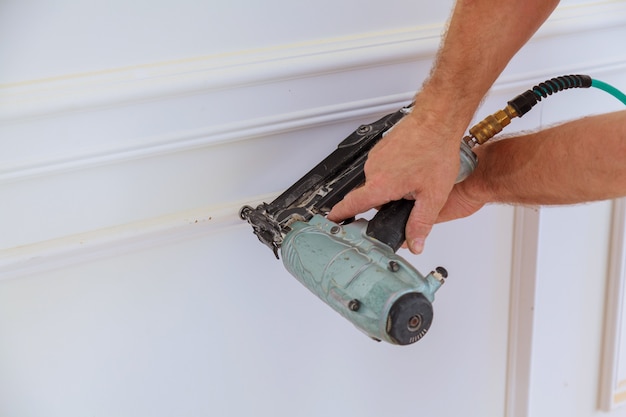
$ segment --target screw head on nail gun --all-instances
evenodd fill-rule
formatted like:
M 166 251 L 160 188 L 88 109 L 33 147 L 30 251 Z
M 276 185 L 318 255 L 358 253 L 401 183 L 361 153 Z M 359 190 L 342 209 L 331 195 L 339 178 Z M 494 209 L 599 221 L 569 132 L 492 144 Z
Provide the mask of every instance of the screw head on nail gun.
M 392 260 L 388 262 L 388 269 L 393 272 L 398 272 L 400 268 L 399 262 Z
M 357 134 L 363 135 L 368 133 L 372 130 L 372 126 L 370 125 L 362 125 L 356 130 Z
M 352 311 L 357 311 L 359 310 L 361 305 L 359 300 L 355 299 L 351 300 L 350 300 L 348 304 L 348 308 Z

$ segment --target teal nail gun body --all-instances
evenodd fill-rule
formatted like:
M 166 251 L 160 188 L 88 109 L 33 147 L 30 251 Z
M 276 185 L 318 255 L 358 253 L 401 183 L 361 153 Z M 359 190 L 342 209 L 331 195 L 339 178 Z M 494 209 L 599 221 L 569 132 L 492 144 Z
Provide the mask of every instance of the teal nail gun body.
M 244 206 L 240 212 L 241 217 L 251 224 L 259 240 L 271 248 L 278 259 L 280 250 L 285 268 L 312 292 L 373 339 L 403 345 L 414 343 L 424 336 L 432 323 L 434 295 L 447 277 L 446 269 L 440 267 L 424 276 L 409 263 L 395 253 L 404 241 L 404 228 L 414 202 L 409 200 L 394 201 L 383 206 L 370 221 L 362 219 L 349 221 L 338 224 L 326 219 L 325 214 L 351 190 L 364 182 L 363 167 L 369 151 L 387 132 L 411 110 L 410 105 L 371 124 L 361 126 L 340 143 L 337 149 L 271 203 L 264 203 L 255 208 Z M 476 158 L 468 145 L 461 142 L 461 170 L 457 181 L 464 179 L 476 166 Z

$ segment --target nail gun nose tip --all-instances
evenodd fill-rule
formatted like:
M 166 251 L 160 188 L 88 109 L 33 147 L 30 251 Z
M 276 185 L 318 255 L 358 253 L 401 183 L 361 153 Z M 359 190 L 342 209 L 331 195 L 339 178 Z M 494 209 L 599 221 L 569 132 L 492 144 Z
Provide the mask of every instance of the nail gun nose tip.
M 247 220 L 249 216 L 249 213 L 254 209 L 251 207 L 246 205 L 241 208 L 239 212 L 239 215 L 242 220 Z

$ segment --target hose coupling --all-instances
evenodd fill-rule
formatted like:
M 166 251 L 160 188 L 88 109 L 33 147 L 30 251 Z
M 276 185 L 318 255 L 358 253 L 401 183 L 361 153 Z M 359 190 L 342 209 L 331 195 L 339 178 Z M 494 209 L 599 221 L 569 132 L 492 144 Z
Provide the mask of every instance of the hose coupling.
M 504 109 L 498 111 L 488 116 L 480 122 L 473 126 L 469 131 L 470 135 L 465 137 L 464 140 L 470 147 L 484 143 L 503 130 L 504 127 L 510 124 L 512 118 L 517 117 L 518 113 L 511 105 L 507 105 Z

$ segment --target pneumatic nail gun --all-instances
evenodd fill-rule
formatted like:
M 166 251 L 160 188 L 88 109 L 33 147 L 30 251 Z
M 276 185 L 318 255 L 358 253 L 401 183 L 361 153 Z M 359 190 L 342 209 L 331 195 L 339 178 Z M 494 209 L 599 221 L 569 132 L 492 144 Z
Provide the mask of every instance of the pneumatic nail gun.
M 370 221 L 363 219 L 334 223 L 324 216 L 350 191 L 364 182 L 365 178 L 363 169 L 369 150 L 397 123 L 411 111 L 412 106 L 407 106 L 370 124 L 362 125 L 339 144 L 337 149 L 271 203 L 264 203 L 255 208 L 244 206 L 240 212 L 241 217 L 250 223 L 259 240 L 271 248 L 277 258 L 280 250 L 285 268 L 312 292 L 372 338 L 400 345 L 411 344 L 421 339 L 432 323 L 434 294 L 441 286 L 447 276 L 446 270 L 440 266 L 424 277 L 408 262 L 395 253 L 405 240 L 404 229 L 414 202 L 409 200 L 394 201 L 384 205 Z M 501 131 L 516 117 L 521 117 L 543 99 L 557 92 L 574 88 L 596 87 L 610 93 L 626 105 L 626 95 L 612 86 L 585 75 L 564 75 L 540 83 L 509 101 L 506 107 L 490 115 L 469 129 L 469 135 L 462 139 L 460 147 L 460 170 L 456 182 L 464 180 L 476 167 L 478 161 L 471 147 L 483 144 Z
M 260 241 L 269 247 L 278 259 L 280 251 L 285 268 L 311 291 L 373 339 L 403 345 L 414 343 L 423 337 L 430 327 L 433 317 L 432 304 L 435 292 L 440 288 L 447 276 L 446 270 L 440 266 L 425 276 L 396 253 L 405 240 L 404 232 L 406 223 L 414 202 L 409 200 L 394 201 L 383 206 L 370 221 L 360 219 L 336 224 L 324 216 L 350 191 L 365 181 L 363 167 L 369 151 L 384 135 L 412 109 L 409 105 L 370 124 L 362 125 L 340 143 L 336 150 L 269 204 L 264 203 L 255 208 L 244 206 L 239 215 L 250 224 Z M 478 162 L 468 143 L 461 142 L 461 167 L 457 181 L 461 181 L 472 172 Z

